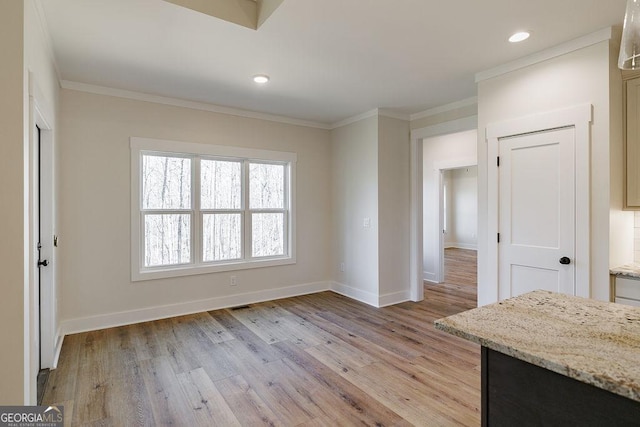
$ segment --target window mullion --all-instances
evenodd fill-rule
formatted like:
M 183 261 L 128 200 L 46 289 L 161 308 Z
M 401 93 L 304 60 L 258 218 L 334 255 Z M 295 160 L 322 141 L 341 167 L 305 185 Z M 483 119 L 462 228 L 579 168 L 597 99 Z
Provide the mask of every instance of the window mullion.
M 283 184 L 284 192 L 284 215 L 283 213 L 284 219 L 283 230 L 284 254 L 288 256 L 291 253 L 290 250 L 291 243 L 290 238 L 290 224 L 289 226 L 291 207 L 290 181 L 291 171 L 291 165 L 287 164 L 283 175 L 284 181 L 284 186 Z
M 192 186 L 192 222 L 192 246 L 194 249 L 194 254 L 193 261 L 194 265 L 201 265 L 203 258 L 202 251 L 203 241 L 202 228 L 201 199 L 201 183 L 200 164 L 201 156 L 195 156 L 193 161 L 192 178 L 193 185 Z
M 246 261 L 252 259 L 252 221 L 250 207 L 250 183 L 249 160 L 243 160 L 243 183 L 242 187 L 243 191 L 243 216 L 244 222 L 243 239 L 243 257 Z
M 288 210 L 284 212 L 283 217 L 283 243 L 284 245 L 283 250 L 283 254 L 284 256 L 288 256 L 290 252 L 289 251 L 290 244 L 289 235 L 289 222 L 288 213 L 287 215 Z

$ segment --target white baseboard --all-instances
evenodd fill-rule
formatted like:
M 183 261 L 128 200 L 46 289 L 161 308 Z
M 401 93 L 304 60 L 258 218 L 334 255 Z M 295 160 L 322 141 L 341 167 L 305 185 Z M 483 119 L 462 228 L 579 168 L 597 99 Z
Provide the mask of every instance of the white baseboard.
M 445 244 L 445 248 L 454 248 L 463 249 L 476 250 L 477 252 L 477 244 L 463 243 L 456 242 L 453 242 Z
M 424 271 L 423 272 L 423 280 L 426 281 L 436 283 L 438 283 L 438 281 L 435 273 Z
M 141 309 L 123 312 L 112 313 L 82 318 L 68 319 L 61 322 L 61 333 L 66 335 L 150 321 L 213 310 L 267 301 L 332 290 L 332 282 L 317 282 L 281 288 L 208 299 Z
M 62 332 L 61 326 L 60 328 L 59 326 L 56 337 L 56 341 L 54 349 L 54 358 L 52 364 L 52 368 L 50 369 L 56 369 L 59 359 L 64 339 L 65 335 Z
M 54 362 L 54 370 L 57 365 L 63 341 L 65 335 L 121 326 L 207 311 L 292 297 L 326 291 L 331 291 L 375 307 L 383 307 L 411 300 L 410 291 L 402 291 L 386 294 L 381 296 L 337 282 L 316 282 L 305 284 L 257 292 L 248 293 L 188 302 L 99 315 L 73 319 L 68 319 L 61 322 L 55 349 Z
M 397 304 L 411 300 L 411 294 L 409 290 L 405 290 L 407 291 L 402 291 L 381 295 L 378 302 L 378 307 L 385 307 Z
M 332 282 L 331 290 L 334 292 L 356 300 L 367 304 L 378 308 L 379 300 L 378 295 L 370 292 L 359 289 L 337 282 Z

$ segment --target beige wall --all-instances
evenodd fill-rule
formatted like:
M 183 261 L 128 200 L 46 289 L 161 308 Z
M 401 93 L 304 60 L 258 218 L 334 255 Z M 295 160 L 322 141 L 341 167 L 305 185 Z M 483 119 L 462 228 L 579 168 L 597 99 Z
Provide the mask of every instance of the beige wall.
M 255 293 L 328 280 L 331 276 L 327 268 L 328 264 L 330 229 L 330 148 L 328 131 L 107 96 L 61 90 L 60 151 L 61 207 L 63 214 L 61 225 L 63 293 L 62 316 L 67 320 L 120 312 L 137 311 L 148 308 L 248 293 Z M 130 281 L 130 157 L 129 140 L 131 136 L 145 137 L 208 144 L 227 145 L 292 152 L 297 153 L 297 263 L 292 265 L 137 282 Z M 237 276 L 237 287 L 229 287 L 230 274 Z
M 378 154 L 378 164 L 379 242 L 379 297 L 382 305 L 392 302 L 409 299 L 409 264 L 410 256 L 409 252 L 410 186 L 410 145 L 409 122 L 392 118 L 380 116 L 378 122 L 379 141 Z
M 24 70 L 23 66 L 24 44 L 23 40 L 24 10 L 23 2 L 3 1 L 0 5 L 0 56 L 2 64 L 0 68 L 0 146 L 0 182 L 4 183 L 0 190 L 0 199 L 3 207 L 0 211 L 0 223 L 2 223 L 2 240 L 0 246 L 0 269 L 2 273 L 0 307 L 0 341 L 3 349 L 0 353 L 0 405 L 19 405 L 24 403 L 24 379 L 25 357 L 24 336 L 25 242 L 25 193 L 24 120 Z
M 379 230 L 378 203 L 378 115 L 335 129 L 331 131 L 332 161 L 332 195 L 333 229 L 331 233 L 333 243 L 331 272 L 334 279 L 342 287 L 341 292 L 374 305 L 377 304 L 379 275 L 378 270 L 378 234 Z M 370 218 L 370 227 L 366 229 L 363 225 L 364 218 Z M 340 271 L 341 262 L 345 266 L 344 271 Z
M 609 300 L 608 290 L 610 211 L 610 167 L 611 129 L 609 80 L 610 76 L 610 48 L 608 40 L 583 49 L 481 82 L 478 86 L 478 107 L 479 135 L 483 135 L 488 124 L 538 113 L 588 103 L 593 104 L 593 119 L 591 130 L 591 296 L 603 300 Z M 487 149 L 484 138 L 478 138 L 479 205 L 478 256 L 479 301 L 481 305 L 491 301 L 489 290 L 494 285 L 489 283 L 486 257 L 488 237 L 486 231 L 488 209 L 487 202 Z

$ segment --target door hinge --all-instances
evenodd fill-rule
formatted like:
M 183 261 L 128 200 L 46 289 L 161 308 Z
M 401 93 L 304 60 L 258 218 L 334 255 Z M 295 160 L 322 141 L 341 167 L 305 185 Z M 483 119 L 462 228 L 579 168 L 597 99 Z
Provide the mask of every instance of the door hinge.
M 500 241 L 500 233 L 497 233 L 497 243 L 501 242 Z
M 501 166 L 500 165 L 500 158 L 498 155 L 497 160 L 497 167 Z

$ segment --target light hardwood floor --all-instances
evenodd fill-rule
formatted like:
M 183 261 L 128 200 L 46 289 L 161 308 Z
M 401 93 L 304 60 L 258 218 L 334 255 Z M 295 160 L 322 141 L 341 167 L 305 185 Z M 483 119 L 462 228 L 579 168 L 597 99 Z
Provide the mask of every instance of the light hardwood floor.
M 204 426 L 343 426 L 352 425 L 391 426 L 476 426 L 480 424 L 480 352 L 478 346 L 435 330 L 432 323 L 436 319 L 474 307 L 476 299 L 475 251 L 446 250 L 446 284 L 425 285 L 425 301 L 378 309 L 329 292 L 252 305 L 244 308 L 220 310 L 129 326 L 66 336 L 57 370 L 52 371 L 46 387 L 43 404 L 64 404 L 67 425 L 100 425 L 123 426 L 145 425 Z

